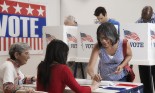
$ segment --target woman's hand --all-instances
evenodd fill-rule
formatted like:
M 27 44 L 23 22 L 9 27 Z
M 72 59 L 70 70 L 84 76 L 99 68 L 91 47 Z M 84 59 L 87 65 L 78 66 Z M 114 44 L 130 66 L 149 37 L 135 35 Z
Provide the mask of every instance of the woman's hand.
M 35 93 L 35 89 L 34 88 L 26 87 L 21 87 L 20 89 L 15 92 L 18 93 Z
M 115 74 L 119 74 L 123 69 L 123 66 L 119 65 L 116 70 L 115 73 Z
M 92 91 L 98 88 L 100 84 L 100 82 L 95 82 L 97 81 L 93 80 L 91 85 L 90 88 L 91 86 L 91 91 Z
M 94 74 L 91 78 L 91 79 L 97 81 L 95 82 L 100 82 L 102 79 L 100 75 L 101 74 Z

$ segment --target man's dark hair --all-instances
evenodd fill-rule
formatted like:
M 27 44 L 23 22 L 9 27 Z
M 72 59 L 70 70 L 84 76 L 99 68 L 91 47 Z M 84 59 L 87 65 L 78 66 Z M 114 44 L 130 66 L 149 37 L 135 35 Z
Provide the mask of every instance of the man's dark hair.
M 142 18 L 144 22 L 146 22 L 150 21 L 153 14 L 153 10 L 151 6 L 145 6 L 142 11 L 141 18 Z
M 101 14 L 104 16 L 107 14 L 106 9 L 103 7 L 97 7 L 94 13 L 95 16 L 99 16 Z

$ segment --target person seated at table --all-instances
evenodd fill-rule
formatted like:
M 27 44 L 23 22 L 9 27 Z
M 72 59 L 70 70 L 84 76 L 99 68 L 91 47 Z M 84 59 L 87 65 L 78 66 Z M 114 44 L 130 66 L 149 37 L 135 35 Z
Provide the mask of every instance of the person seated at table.
M 131 48 L 128 42 L 127 44 L 127 48 L 126 55 L 124 58 L 123 53 L 123 40 L 119 39 L 119 36 L 115 27 L 112 23 L 105 22 L 100 25 L 97 30 L 97 41 L 99 41 L 95 44 L 93 49 L 91 55 L 87 68 L 87 71 L 91 78 L 97 81 L 103 80 L 114 81 L 127 81 L 127 76 L 126 78 L 127 72 L 124 68 L 124 66 L 126 66 L 131 59 L 132 57 L 132 53 Z M 98 66 L 98 73 L 95 73 L 94 71 L 94 67 L 97 61 L 98 57 L 100 58 Z
M 44 91 L 50 93 L 63 93 L 64 89 L 65 89 L 66 85 L 72 90 L 77 93 L 91 93 L 91 91 L 97 88 L 98 88 L 99 84 L 98 82 L 93 82 L 91 86 L 80 86 L 75 79 L 71 71 L 67 65 L 66 64 L 68 54 L 69 50 L 69 48 L 67 44 L 60 40 L 54 39 L 47 45 L 45 57 L 44 61 L 40 61 L 42 62 L 38 65 L 37 78 L 37 91 Z
M 31 84 L 36 81 L 35 77 L 28 77 L 24 76 L 24 75 L 20 70 L 19 68 L 27 63 L 28 59 L 30 58 L 29 53 L 30 46 L 26 43 L 19 42 L 17 43 L 12 44 L 9 50 L 9 54 L 10 58 L 6 59 L 8 60 L 6 61 L 1 65 L 0 66 L 0 93 L 19 93 L 20 91 L 24 91 L 28 93 L 34 92 L 34 89 L 32 88 L 26 88 L 22 87 L 23 82 L 24 83 L 27 84 Z

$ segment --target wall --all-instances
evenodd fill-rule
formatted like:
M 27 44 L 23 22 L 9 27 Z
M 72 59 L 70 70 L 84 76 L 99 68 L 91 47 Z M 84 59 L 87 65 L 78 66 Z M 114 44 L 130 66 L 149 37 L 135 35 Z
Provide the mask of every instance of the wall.
M 64 19 L 64 17 L 70 14 L 74 16 L 77 20 L 78 24 L 86 25 L 87 24 L 92 24 L 94 23 L 94 19 L 96 19 L 96 17 L 92 14 L 94 14 L 94 10 L 99 6 L 104 6 L 106 8 L 108 15 L 109 18 L 113 18 L 119 21 L 120 21 L 121 24 L 126 23 L 132 23 L 134 22 L 140 17 L 142 8 L 146 5 L 149 5 L 153 7 L 155 11 L 155 5 L 154 7 L 155 1 L 155 0 L 61 0 L 61 7 L 62 13 L 61 18 Z M 60 21 L 63 23 L 63 20 Z

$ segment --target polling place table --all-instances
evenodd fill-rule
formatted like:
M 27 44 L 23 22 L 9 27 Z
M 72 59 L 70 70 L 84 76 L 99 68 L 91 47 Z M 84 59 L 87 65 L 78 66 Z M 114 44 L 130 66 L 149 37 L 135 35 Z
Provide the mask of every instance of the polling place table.
M 100 87 L 95 90 L 92 91 L 92 93 L 143 93 L 143 84 L 141 83 L 136 83 L 126 82 L 122 82 L 112 81 L 114 82 L 110 81 L 101 81 L 101 83 Z M 92 81 L 87 79 L 76 79 L 78 83 L 82 86 L 90 86 Z M 66 87 L 64 93 L 75 93 L 68 87 Z

